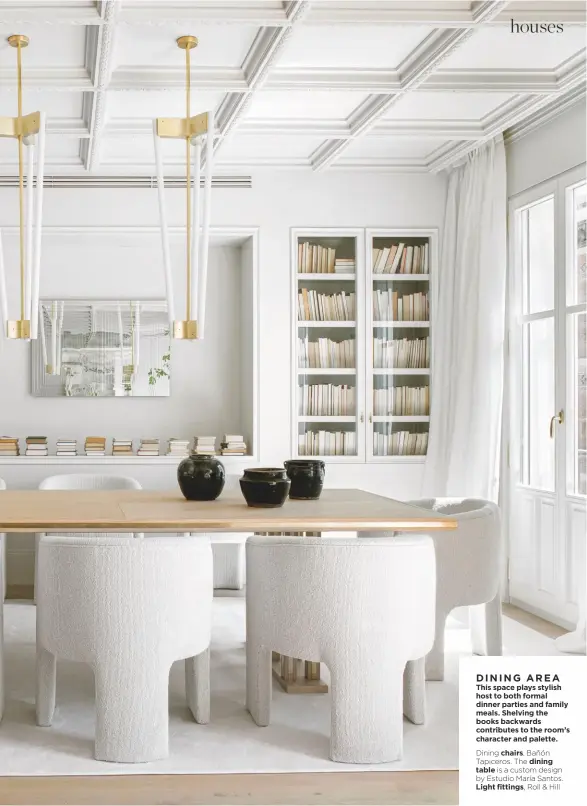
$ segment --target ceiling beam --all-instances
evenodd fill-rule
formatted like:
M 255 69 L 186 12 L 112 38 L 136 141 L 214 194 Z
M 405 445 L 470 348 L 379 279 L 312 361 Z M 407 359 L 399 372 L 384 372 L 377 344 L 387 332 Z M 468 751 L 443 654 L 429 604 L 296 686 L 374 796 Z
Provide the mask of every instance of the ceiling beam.
M 378 120 L 406 93 L 424 83 L 432 73 L 436 71 L 444 60 L 459 48 L 473 35 L 475 28 L 461 28 L 463 29 L 440 30 L 435 31 L 422 42 L 399 66 L 401 88 L 398 92 L 387 95 L 372 95 L 348 118 L 355 137 L 363 135 L 373 128 Z M 344 153 L 348 141 L 333 140 L 324 142 L 311 156 L 313 170 L 321 170 L 329 166 Z M 502 11 L 508 3 L 498 0 L 483 0 L 474 7 L 473 15 L 476 25 L 484 24 Z
M 248 93 L 228 93 L 217 111 L 218 128 L 221 138 L 217 143 L 215 151 L 221 148 L 225 138 L 235 126 L 250 103 L 254 93 L 264 84 L 268 77 L 269 71 L 279 56 L 284 46 L 294 30 L 294 26 L 300 23 L 309 10 L 310 0 L 289 0 L 284 5 L 285 13 L 289 24 L 287 28 L 260 28 L 242 66 L 247 81 Z
M 89 111 L 89 124 L 90 138 L 81 142 L 80 154 L 87 170 L 91 172 L 98 168 L 100 160 L 105 122 L 105 111 L 107 100 L 107 91 L 113 66 L 114 36 L 117 15 L 121 4 L 115 0 L 99 0 L 98 10 L 103 24 L 98 27 L 88 27 L 86 37 L 86 65 L 91 75 L 93 90 L 89 104 L 83 104 Z

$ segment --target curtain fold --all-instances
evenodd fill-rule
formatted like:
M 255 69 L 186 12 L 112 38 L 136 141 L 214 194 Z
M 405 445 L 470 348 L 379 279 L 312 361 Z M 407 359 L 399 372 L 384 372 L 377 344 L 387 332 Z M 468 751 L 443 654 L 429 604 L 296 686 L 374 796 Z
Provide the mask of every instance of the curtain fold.
M 432 336 L 430 437 L 422 493 L 432 496 L 476 496 L 498 501 L 504 356 L 507 237 L 507 200 L 504 138 L 499 136 L 473 153 L 464 164 L 451 171 L 448 179 L 446 209 L 441 244 L 440 266 L 431 279 L 433 332 Z

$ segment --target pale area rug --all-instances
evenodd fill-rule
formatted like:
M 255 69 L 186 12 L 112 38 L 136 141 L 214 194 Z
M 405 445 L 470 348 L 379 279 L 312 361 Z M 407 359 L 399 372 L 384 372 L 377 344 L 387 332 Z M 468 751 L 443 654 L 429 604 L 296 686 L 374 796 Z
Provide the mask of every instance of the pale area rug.
M 37 728 L 34 715 L 35 607 L 29 604 L 6 604 L 4 609 L 5 635 L 6 709 L 0 728 L 0 775 L 192 774 L 203 773 L 258 773 L 378 770 L 456 769 L 458 765 L 458 656 L 470 653 L 469 632 L 452 621 L 447 631 L 448 656 L 446 681 L 427 683 L 428 724 L 418 727 L 404 720 L 404 756 L 401 761 L 386 765 L 366 766 L 335 763 L 329 760 L 329 695 L 286 695 L 274 684 L 271 726 L 258 728 L 244 708 L 245 672 L 245 603 L 243 598 L 214 598 L 211 675 L 212 701 L 210 725 L 196 725 L 188 714 L 184 696 L 183 663 L 174 664 L 170 678 L 170 754 L 167 760 L 143 764 L 109 764 L 93 759 L 94 711 L 93 674 L 87 665 L 63 661 L 58 662 L 57 707 L 52 728 Z M 504 628 L 506 654 L 537 655 L 559 654 L 551 640 L 530 629 L 506 618 Z

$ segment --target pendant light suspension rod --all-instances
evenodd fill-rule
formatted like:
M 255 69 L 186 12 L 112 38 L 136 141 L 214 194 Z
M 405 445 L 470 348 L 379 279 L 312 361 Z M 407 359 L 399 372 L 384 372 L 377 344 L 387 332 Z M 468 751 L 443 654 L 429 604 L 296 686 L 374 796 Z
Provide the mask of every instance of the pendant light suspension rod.
M 18 143 L 19 183 L 19 220 L 20 224 L 19 241 L 20 271 L 20 288 L 21 294 L 20 317 L 21 321 L 25 321 L 25 241 L 24 230 L 25 226 L 24 209 L 24 187 L 23 164 L 22 108 L 22 60 L 21 53 L 22 43 L 19 38 L 17 42 L 17 105 L 18 133 L 17 137 Z
M 192 272 L 191 237 L 191 200 L 192 196 L 191 181 L 191 139 L 189 128 L 187 128 L 185 140 L 186 142 L 186 273 L 187 277 L 186 298 L 186 320 L 191 321 Z M 191 48 L 186 47 L 185 51 L 186 55 L 186 120 L 189 121 L 191 116 L 191 63 L 190 54 Z

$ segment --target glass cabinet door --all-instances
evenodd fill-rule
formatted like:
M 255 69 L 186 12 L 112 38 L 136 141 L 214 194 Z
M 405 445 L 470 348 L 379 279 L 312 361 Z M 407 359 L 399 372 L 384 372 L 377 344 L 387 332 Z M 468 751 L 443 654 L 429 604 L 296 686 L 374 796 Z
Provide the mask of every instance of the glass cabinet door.
M 373 236 L 371 254 L 366 257 L 369 262 L 368 283 L 371 293 L 371 348 L 368 363 L 368 386 L 367 393 L 370 397 L 369 421 L 371 428 L 370 456 L 374 458 L 396 456 L 423 456 L 427 453 L 430 406 L 430 347 L 429 282 L 431 257 L 429 239 L 425 237 L 382 236 Z
M 358 348 L 357 259 L 357 237 L 297 236 L 297 337 L 296 356 L 297 378 L 297 455 L 302 456 L 327 457 L 358 457 L 360 449 L 359 423 L 362 415 L 358 378 Z

